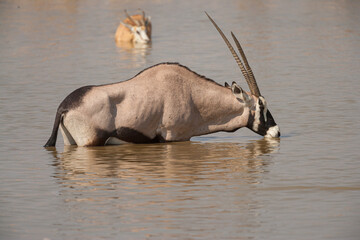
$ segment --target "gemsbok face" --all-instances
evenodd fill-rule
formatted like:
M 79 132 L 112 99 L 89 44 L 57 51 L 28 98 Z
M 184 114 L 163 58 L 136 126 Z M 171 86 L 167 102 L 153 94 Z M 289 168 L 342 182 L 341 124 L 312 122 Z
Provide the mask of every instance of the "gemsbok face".
M 151 24 L 150 17 L 145 17 L 145 13 L 143 10 L 141 15 L 139 14 L 130 16 L 125 9 L 125 13 L 127 17 L 124 21 L 121 21 L 116 31 L 115 36 L 115 41 L 118 42 L 127 42 L 142 43 L 146 43 L 150 42 L 151 38 L 151 28 L 152 28 Z
M 250 88 L 250 92 L 246 92 L 234 81 L 231 86 L 227 83 L 223 86 L 177 63 L 161 63 L 148 68 L 142 71 L 129 80 L 115 83 L 93 86 L 84 86 L 70 93 L 60 104 L 56 112 L 52 134 L 44 147 L 55 146 L 59 127 L 63 136 L 64 145 L 93 146 L 119 144 L 123 142 L 142 143 L 153 143 L 177 141 L 188 141 L 193 137 L 222 131 L 229 132 L 245 127 L 265 137 L 280 137 L 280 131 L 269 110 L 265 98 L 261 95 L 254 76 L 239 42 L 232 33 L 234 40 L 244 62 L 244 65 L 235 51 L 216 23 L 208 16 L 224 40 L 239 66 Z
M 260 93 L 255 77 L 246 57 L 244 52 L 239 42 L 233 33 L 234 32 L 230 32 L 233 38 L 239 52 L 244 62 L 244 65 L 232 46 L 222 31 L 210 16 L 205 12 L 208 17 L 215 27 L 225 42 L 236 61 L 250 89 L 250 95 L 244 91 L 234 81 L 231 87 L 234 94 L 238 94 L 239 101 L 245 101 L 245 103 L 249 108 L 250 113 L 249 116 L 247 127 L 253 131 L 263 136 L 268 137 L 280 137 L 280 130 L 273 117 L 268 109 L 267 103 L 264 97 Z M 229 87 L 229 86 L 226 82 L 226 86 Z

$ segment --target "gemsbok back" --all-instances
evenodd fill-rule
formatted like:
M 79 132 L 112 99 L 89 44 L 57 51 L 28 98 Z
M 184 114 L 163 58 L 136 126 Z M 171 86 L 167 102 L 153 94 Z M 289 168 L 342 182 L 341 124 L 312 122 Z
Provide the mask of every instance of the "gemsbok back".
M 221 85 L 212 80 L 200 75 L 177 63 L 161 63 L 143 70 L 131 79 L 126 81 L 104 85 L 82 87 L 69 94 L 62 102 L 57 110 L 52 133 L 44 147 L 55 146 L 59 126 L 62 133 L 65 145 L 91 146 L 115 144 L 119 144 L 123 142 L 142 143 L 152 143 L 176 141 L 187 141 L 192 137 L 221 131 L 232 132 L 242 127 L 246 127 L 259 134 L 266 137 L 280 137 L 280 131 L 271 114 L 264 98 L 261 94 L 252 71 L 239 42 L 232 33 L 233 38 L 244 63 L 240 59 L 226 37 L 209 15 L 210 20 L 219 32 L 235 59 L 251 91 L 246 93 L 237 83 Z
M 127 18 L 123 21 L 121 21 L 115 33 L 115 41 L 118 42 L 126 42 L 143 43 L 147 43 L 151 41 L 151 35 L 152 27 L 150 17 L 145 17 L 145 13 L 146 12 L 142 11 L 142 14 L 139 14 L 130 16 L 125 9 L 125 13 Z

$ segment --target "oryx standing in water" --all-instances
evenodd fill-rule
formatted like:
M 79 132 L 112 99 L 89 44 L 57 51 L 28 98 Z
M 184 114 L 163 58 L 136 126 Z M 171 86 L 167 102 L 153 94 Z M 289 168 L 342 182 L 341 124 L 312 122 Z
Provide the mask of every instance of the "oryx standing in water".
M 261 95 L 254 76 L 243 51 L 236 37 L 232 35 L 244 63 L 240 59 L 235 51 L 223 33 L 213 20 L 208 16 L 226 43 L 239 66 L 250 88 L 250 92 L 246 92 L 234 82 L 230 85 L 222 86 L 211 80 L 192 71 L 188 68 L 176 63 L 162 63 L 143 70 L 131 79 L 123 82 L 96 86 L 87 86 L 77 89 L 65 98 L 58 108 L 52 133 L 45 147 L 55 146 L 59 125 L 66 145 L 91 146 L 113 144 L 119 144 L 123 141 L 137 143 L 150 143 L 176 141 L 187 141 L 192 137 L 221 131 L 232 132 L 242 127 L 246 127 L 263 136 L 270 137 L 280 137 L 280 130 L 268 109 L 266 101 Z

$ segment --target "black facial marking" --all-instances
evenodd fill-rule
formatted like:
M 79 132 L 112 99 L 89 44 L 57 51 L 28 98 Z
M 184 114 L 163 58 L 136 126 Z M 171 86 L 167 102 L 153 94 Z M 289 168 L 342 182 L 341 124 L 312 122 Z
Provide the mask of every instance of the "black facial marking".
M 264 113 L 264 110 L 265 108 L 262 101 L 259 99 L 259 103 L 260 115 L 260 123 L 265 123 L 265 117 L 263 113 Z
M 266 116 L 267 114 L 267 120 L 266 124 L 268 127 L 269 128 L 274 126 L 278 124 L 275 123 L 275 121 L 269 110 L 268 109 Z
M 152 139 L 150 138 L 138 131 L 127 127 L 121 127 L 115 131 L 113 135 L 113 136 L 118 138 L 123 141 L 134 143 L 156 143 L 165 142 L 165 140 L 162 136 L 158 135 L 156 136 Z
M 264 106 L 260 106 L 260 122 L 256 131 L 253 129 L 253 125 L 255 121 L 255 112 L 254 114 L 250 114 L 248 121 L 247 127 L 258 134 L 265 136 L 270 127 L 277 125 L 274 120 L 269 110 L 266 113 L 267 120 L 265 123 L 265 118 L 263 113 L 264 111 Z
M 262 112 L 264 109 L 265 108 L 261 106 L 263 106 L 263 103 L 261 99 L 259 97 L 258 103 L 259 101 L 259 106 L 262 107 L 261 110 Z
M 257 133 L 263 136 L 267 134 L 266 133 L 268 129 L 269 128 L 265 125 L 267 125 L 265 121 L 265 118 L 263 112 L 264 114 L 264 107 L 263 103 L 260 98 L 259 100 L 259 104 L 260 122 L 258 126 L 258 128 Z M 269 112 L 268 110 L 267 112 Z
M 255 117 L 254 119 L 254 114 L 253 116 L 250 112 L 247 125 L 247 128 L 252 129 L 254 123 Z

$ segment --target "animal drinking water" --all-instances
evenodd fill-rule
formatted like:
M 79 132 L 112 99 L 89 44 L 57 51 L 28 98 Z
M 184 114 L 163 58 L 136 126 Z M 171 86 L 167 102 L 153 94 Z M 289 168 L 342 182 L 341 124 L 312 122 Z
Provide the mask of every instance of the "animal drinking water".
M 213 81 L 192 71 L 188 68 L 176 63 L 161 63 L 143 70 L 131 79 L 126 81 L 111 84 L 82 87 L 69 94 L 60 104 L 56 113 L 53 131 L 44 147 L 55 146 L 59 126 L 62 133 L 65 145 L 92 146 L 114 144 L 119 144 L 124 141 L 135 143 L 150 143 L 176 141 L 187 141 L 192 137 L 221 131 L 232 132 L 242 127 L 246 127 L 259 134 L 266 137 L 280 137 L 279 128 L 268 109 L 267 103 L 261 94 L 252 71 L 237 38 L 232 34 L 235 43 L 244 63 L 240 59 L 235 51 L 223 33 L 213 20 L 208 16 L 224 40 L 239 66 L 250 88 L 250 92 L 246 92 L 236 83 L 220 85 Z
M 145 13 L 143 10 L 141 15 L 139 14 L 130 16 L 125 9 L 125 13 L 127 17 L 125 20 L 120 23 L 116 31 L 115 36 L 115 41 L 118 42 L 127 42 L 142 43 L 146 43 L 150 42 L 151 38 L 151 33 L 152 27 L 150 19 L 150 17 L 145 17 Z

